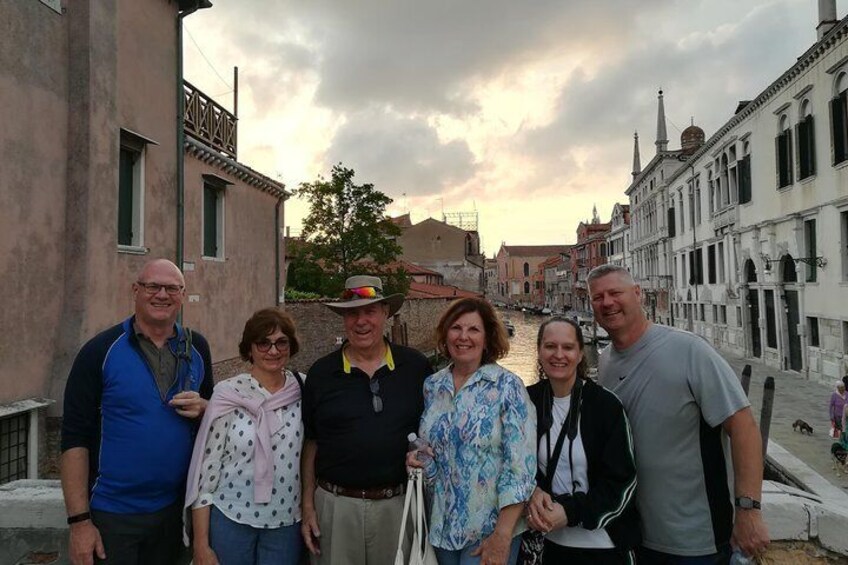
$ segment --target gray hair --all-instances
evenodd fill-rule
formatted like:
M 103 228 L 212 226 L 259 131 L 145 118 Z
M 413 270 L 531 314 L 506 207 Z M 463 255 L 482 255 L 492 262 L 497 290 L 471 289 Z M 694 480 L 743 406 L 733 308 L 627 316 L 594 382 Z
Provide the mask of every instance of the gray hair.
M 637 285 L 629 270 L 622 266 L 611 264 L 604 264 L 596 267 L 591 270 L 587 277 L 587 284 L 591 284 L 595 280 L 611 274 L 618 274 L 630 285 Z

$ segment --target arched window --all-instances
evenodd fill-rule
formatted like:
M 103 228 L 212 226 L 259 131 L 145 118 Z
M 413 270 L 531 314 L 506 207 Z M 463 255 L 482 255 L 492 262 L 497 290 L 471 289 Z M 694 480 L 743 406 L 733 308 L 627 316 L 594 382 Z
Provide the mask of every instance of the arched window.
M 789 117 L 785 114 L 781 114 L 778 124 L 778 133 L 776 139 L 776 155 L 778 188 L 783 188 L 789 186 L 793 183 L 792 134 Z
M 530 292 L 530 286 L 529 282 L 525 282 L 524 285 L 524 294 L 529 294 Z
M 523 267 L 524 277 L 529 276 L 529 263 L 525 262 Z
M 783 282 L 797 282 L 797 271 L 794 260 L 792 259 L 791 255 L 787 254 L 782 257 L 781 263 L 782 279 Z
M 836 78 L 834 85 L 834 96 L 830 103 L 830 111 L 833 151 L 833 163 L 834 165 L 848 160 L 848 72 L 842 71 Z
M 804 99 L 800 106 L 800 111 L 799 122 L 797 126 L 798 162 L 799 169 L 798 174 L 799 180 L 807 178 L 815 174 L 815 154 L 814 131 L 814 119 L 812 113 L 812 104 L 808 99 Z

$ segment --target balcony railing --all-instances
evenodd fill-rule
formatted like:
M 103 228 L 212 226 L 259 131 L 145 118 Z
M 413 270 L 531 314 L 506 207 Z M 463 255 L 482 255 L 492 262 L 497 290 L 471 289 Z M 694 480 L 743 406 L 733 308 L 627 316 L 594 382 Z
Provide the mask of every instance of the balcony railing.
M 185 112 L 184 125 L 185 133 L 232 158 L 237 160 L 237 118 L 232 113 L 225 109 L 188 82 L 184 81 Z

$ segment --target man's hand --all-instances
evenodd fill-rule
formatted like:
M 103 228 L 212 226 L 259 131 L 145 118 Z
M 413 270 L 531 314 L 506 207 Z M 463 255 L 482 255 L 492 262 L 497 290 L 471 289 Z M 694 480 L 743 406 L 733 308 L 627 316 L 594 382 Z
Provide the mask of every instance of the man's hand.
M 198 392 L 193 391 L 179 392 L 169 401 L 169 405 L 175 408 L 176 412 L 182 416 L 191 419 L 195 419 L 201 417 L 205 411 L 207 405 L 207 401 L 201 397 Z
M 737 509 L 735 513 L 734 527 L 731 539 L 731 545 L 739 549 L 747 556 L 755 557 L 766 548 L 769 543 L 769 535 L 766 526 L 762 519 L 761 511 L 756 509 Z
M 93 565 L 94 561 L 93 556 L 95 553 L 99 559 L 105 559 L 106 555 L 99 531 L 89 519 L 85 521 L 71 524 L 69 528 L 70 532 L 69 549 L 70 558 L 73 565 Z
M 500 532 L 496 529 L 491 535 L 482 540 L 479 546 L 470 553 L 471 556 L 480 556 L 480 565 L 506 565 L 509 557 L 512 539 L 509 535 Z
M 318 526 L 318 521 L 315 509 L 304 506 L 302 509 L 301 533 L 307 548 L 313 555 L 320 555 L 320 530 Z

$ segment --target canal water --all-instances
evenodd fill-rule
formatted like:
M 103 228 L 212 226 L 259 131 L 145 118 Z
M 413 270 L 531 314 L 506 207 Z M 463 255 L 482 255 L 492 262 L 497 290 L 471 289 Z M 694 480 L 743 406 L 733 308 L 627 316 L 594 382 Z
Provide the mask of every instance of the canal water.
M 536 340 L 539 326 L 547 317 L 512 310 L 500 309 L 499 313 L 503 319 L 511 321 L 515 327 L 515 334 L 510 340 L 510 350 L 508 356 L 499 362 L 503 366 L 517 375 L 528 385 L 535 383 L 538 378 Z M 590 367 L 597 367 L 597 348 L 593 345 L 587 343 L 583 349 Z

